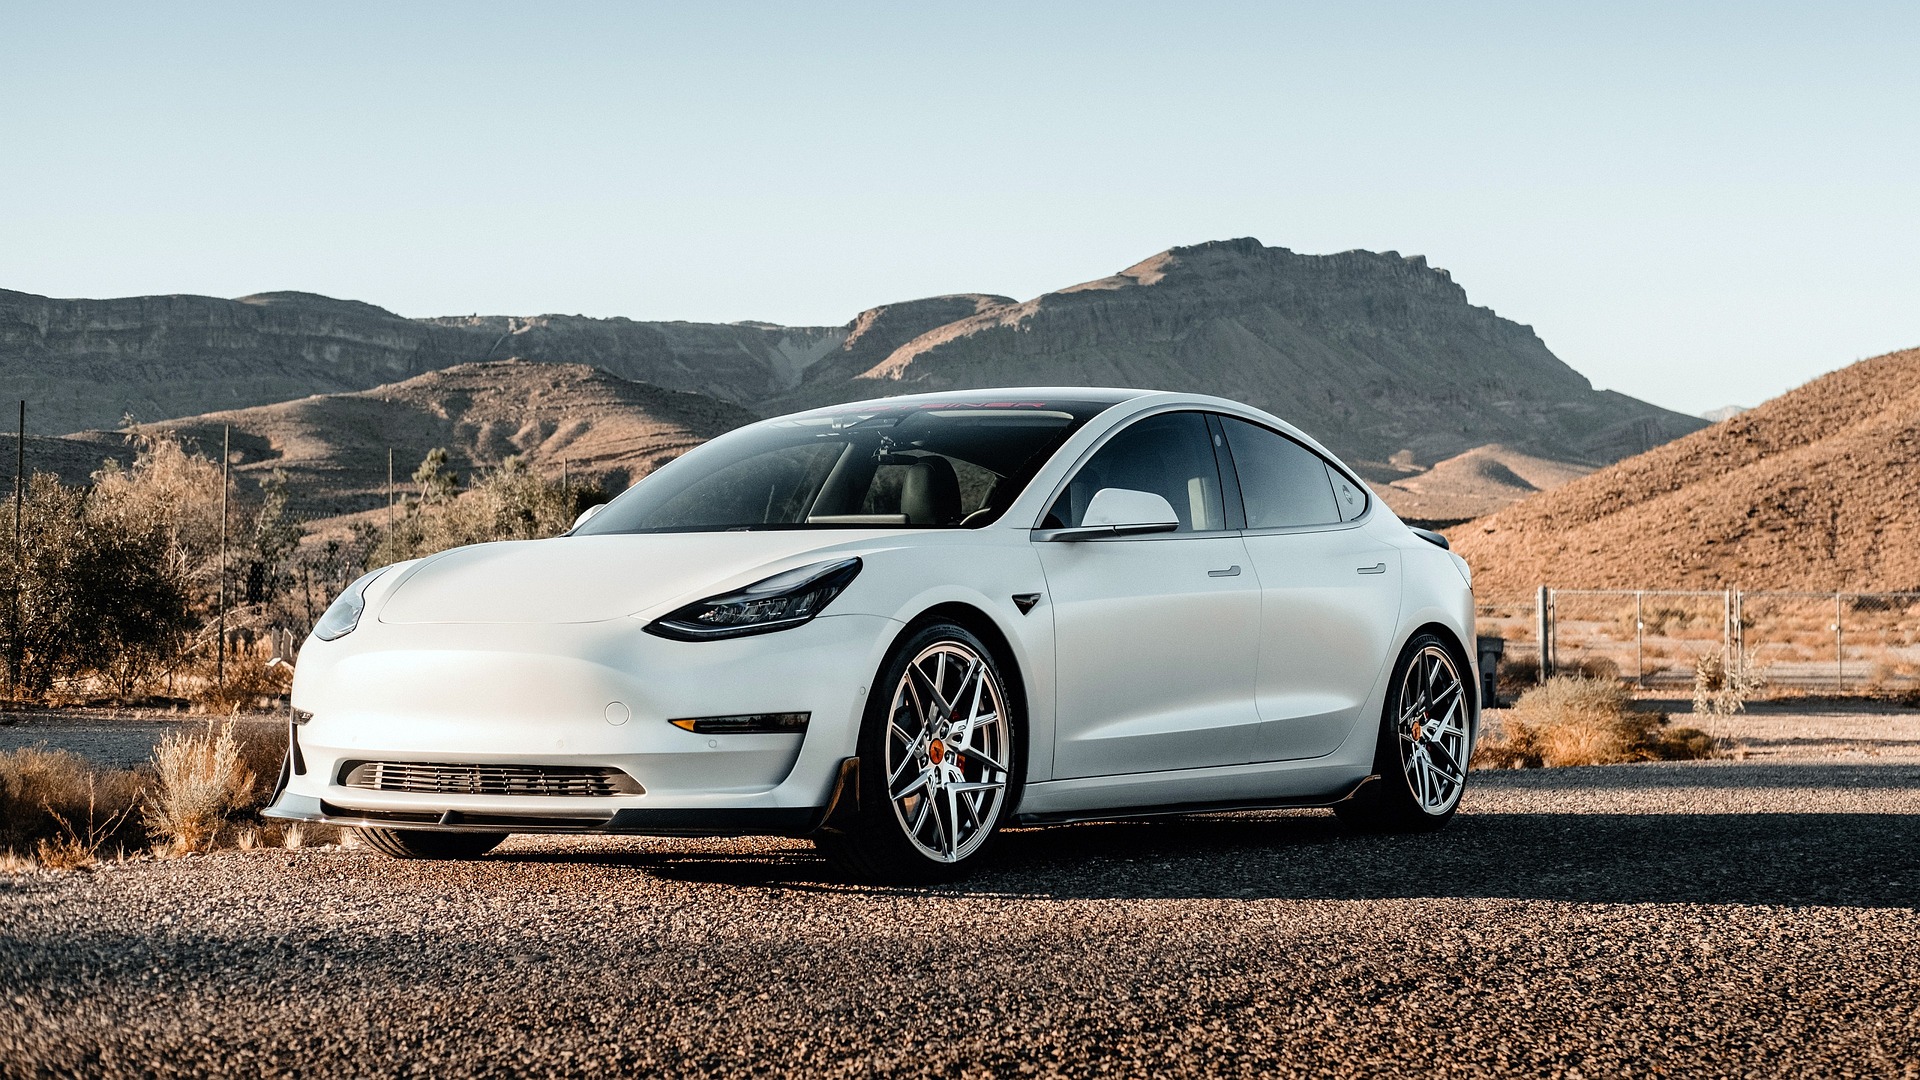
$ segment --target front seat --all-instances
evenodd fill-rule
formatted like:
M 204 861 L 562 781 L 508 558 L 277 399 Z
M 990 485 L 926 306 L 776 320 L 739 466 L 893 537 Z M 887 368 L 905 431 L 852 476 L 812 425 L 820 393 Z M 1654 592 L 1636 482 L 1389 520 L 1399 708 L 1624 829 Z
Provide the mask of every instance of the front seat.
M 957 475 L 951 462 L 942 456 L 919 457 L 907 470 L 903 482 L 900 506 L 910 525 L 921 526 L 940 526 L 957 524 L 961 517 L 961 495 Z

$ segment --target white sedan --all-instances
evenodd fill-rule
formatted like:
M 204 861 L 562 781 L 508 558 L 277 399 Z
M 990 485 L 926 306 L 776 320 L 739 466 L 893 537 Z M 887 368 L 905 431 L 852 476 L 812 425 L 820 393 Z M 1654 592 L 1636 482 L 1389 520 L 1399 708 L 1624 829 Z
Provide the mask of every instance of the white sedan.
M 659 469 L 556 539 L 475 545 L 380 569 L 355 582 L 321 618 L 297 665 L 287 769 L 269 815 L 359 828 L 374 847 L 399 857 L 479 857 L 510 833 L 808 836 L 845 873 L 907 883 L 951 879 L 976 866 L 1002 826 L 1266 807 L 1330 807 L 1363 827 L 1417 831 L 1444 825 L 1459 804 L 1479 719 L 1469 570 L 1440 537 L 1408 528 L 1328 451 L 1278 418 L 1226 399 L 1145 391 L 1053 387 L 898 397 L 773 418 L 726 434 Z

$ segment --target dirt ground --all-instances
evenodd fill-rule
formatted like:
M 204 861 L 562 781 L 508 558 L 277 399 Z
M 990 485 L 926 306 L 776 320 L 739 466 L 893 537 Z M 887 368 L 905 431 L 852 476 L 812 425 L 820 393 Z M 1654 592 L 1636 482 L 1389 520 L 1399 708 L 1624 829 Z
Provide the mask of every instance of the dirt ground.
M 1011 831 L 978 877 L 948 888 L 883 889 L 839 881 L 803 840 L 515 839 L 477 863 L 400 863 L 355 845 L 136 861 L 87 872 L 0 875 L 0 1075 L 776 1075 L 1851 1076 L 1920 1077 L 1920 730 L 1913 715 L 1875 715 L 1837 706 L 1795 713 L 1762 711 L 1736 721 L 1747 759 L 1476 773 L 1458 818 L 1436 835 L 1354 835 L 1324 811 L 1230 815 Z

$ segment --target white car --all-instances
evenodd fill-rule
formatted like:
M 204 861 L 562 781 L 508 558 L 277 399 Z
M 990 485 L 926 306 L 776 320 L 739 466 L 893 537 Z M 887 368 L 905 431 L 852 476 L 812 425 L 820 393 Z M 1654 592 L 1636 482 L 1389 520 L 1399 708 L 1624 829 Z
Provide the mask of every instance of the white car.
M 1243 808 L 1330 807 L 1368 827 L 1419 831 L 1444 825 L 1459 804 L 1479 720 L 1469 570 L 1440 537 L 1408 528 L 1322 446 L 1272 415 L 1220 398 L 1139 390 L 1027 388 L 889 398 L 775 418 L 730 432 L 659 469 L 556 539 L 475 545 L 380 569 L 356 581 L 320 619 L 297 664 L 288 766 L 270 816 L 360 828 L 373 847 L 400 857 L 476 857 L 513 832 L 807 836 L 846 873 L 891 881 L 951 880 L 977 864 L 1000 827 Z

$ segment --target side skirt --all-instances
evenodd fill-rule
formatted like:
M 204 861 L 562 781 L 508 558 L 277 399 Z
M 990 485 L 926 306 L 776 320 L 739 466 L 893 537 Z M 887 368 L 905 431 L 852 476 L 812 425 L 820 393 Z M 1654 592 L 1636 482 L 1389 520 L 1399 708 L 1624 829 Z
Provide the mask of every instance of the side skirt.
M 1263 799 L 1247 799 L 1216 802 L 1196 802 L 1132 807 L 1016 814 L 1008 823 L 1018 826 L 1033 826 L 1132 819 L 1152 817 L 1264 810 L 1332 807 L 1353 799 L 1370 785 L 1382 779 L 1377 773 L 1358 780 L 1335 792 L 1318 795 L 1286 796 Z

